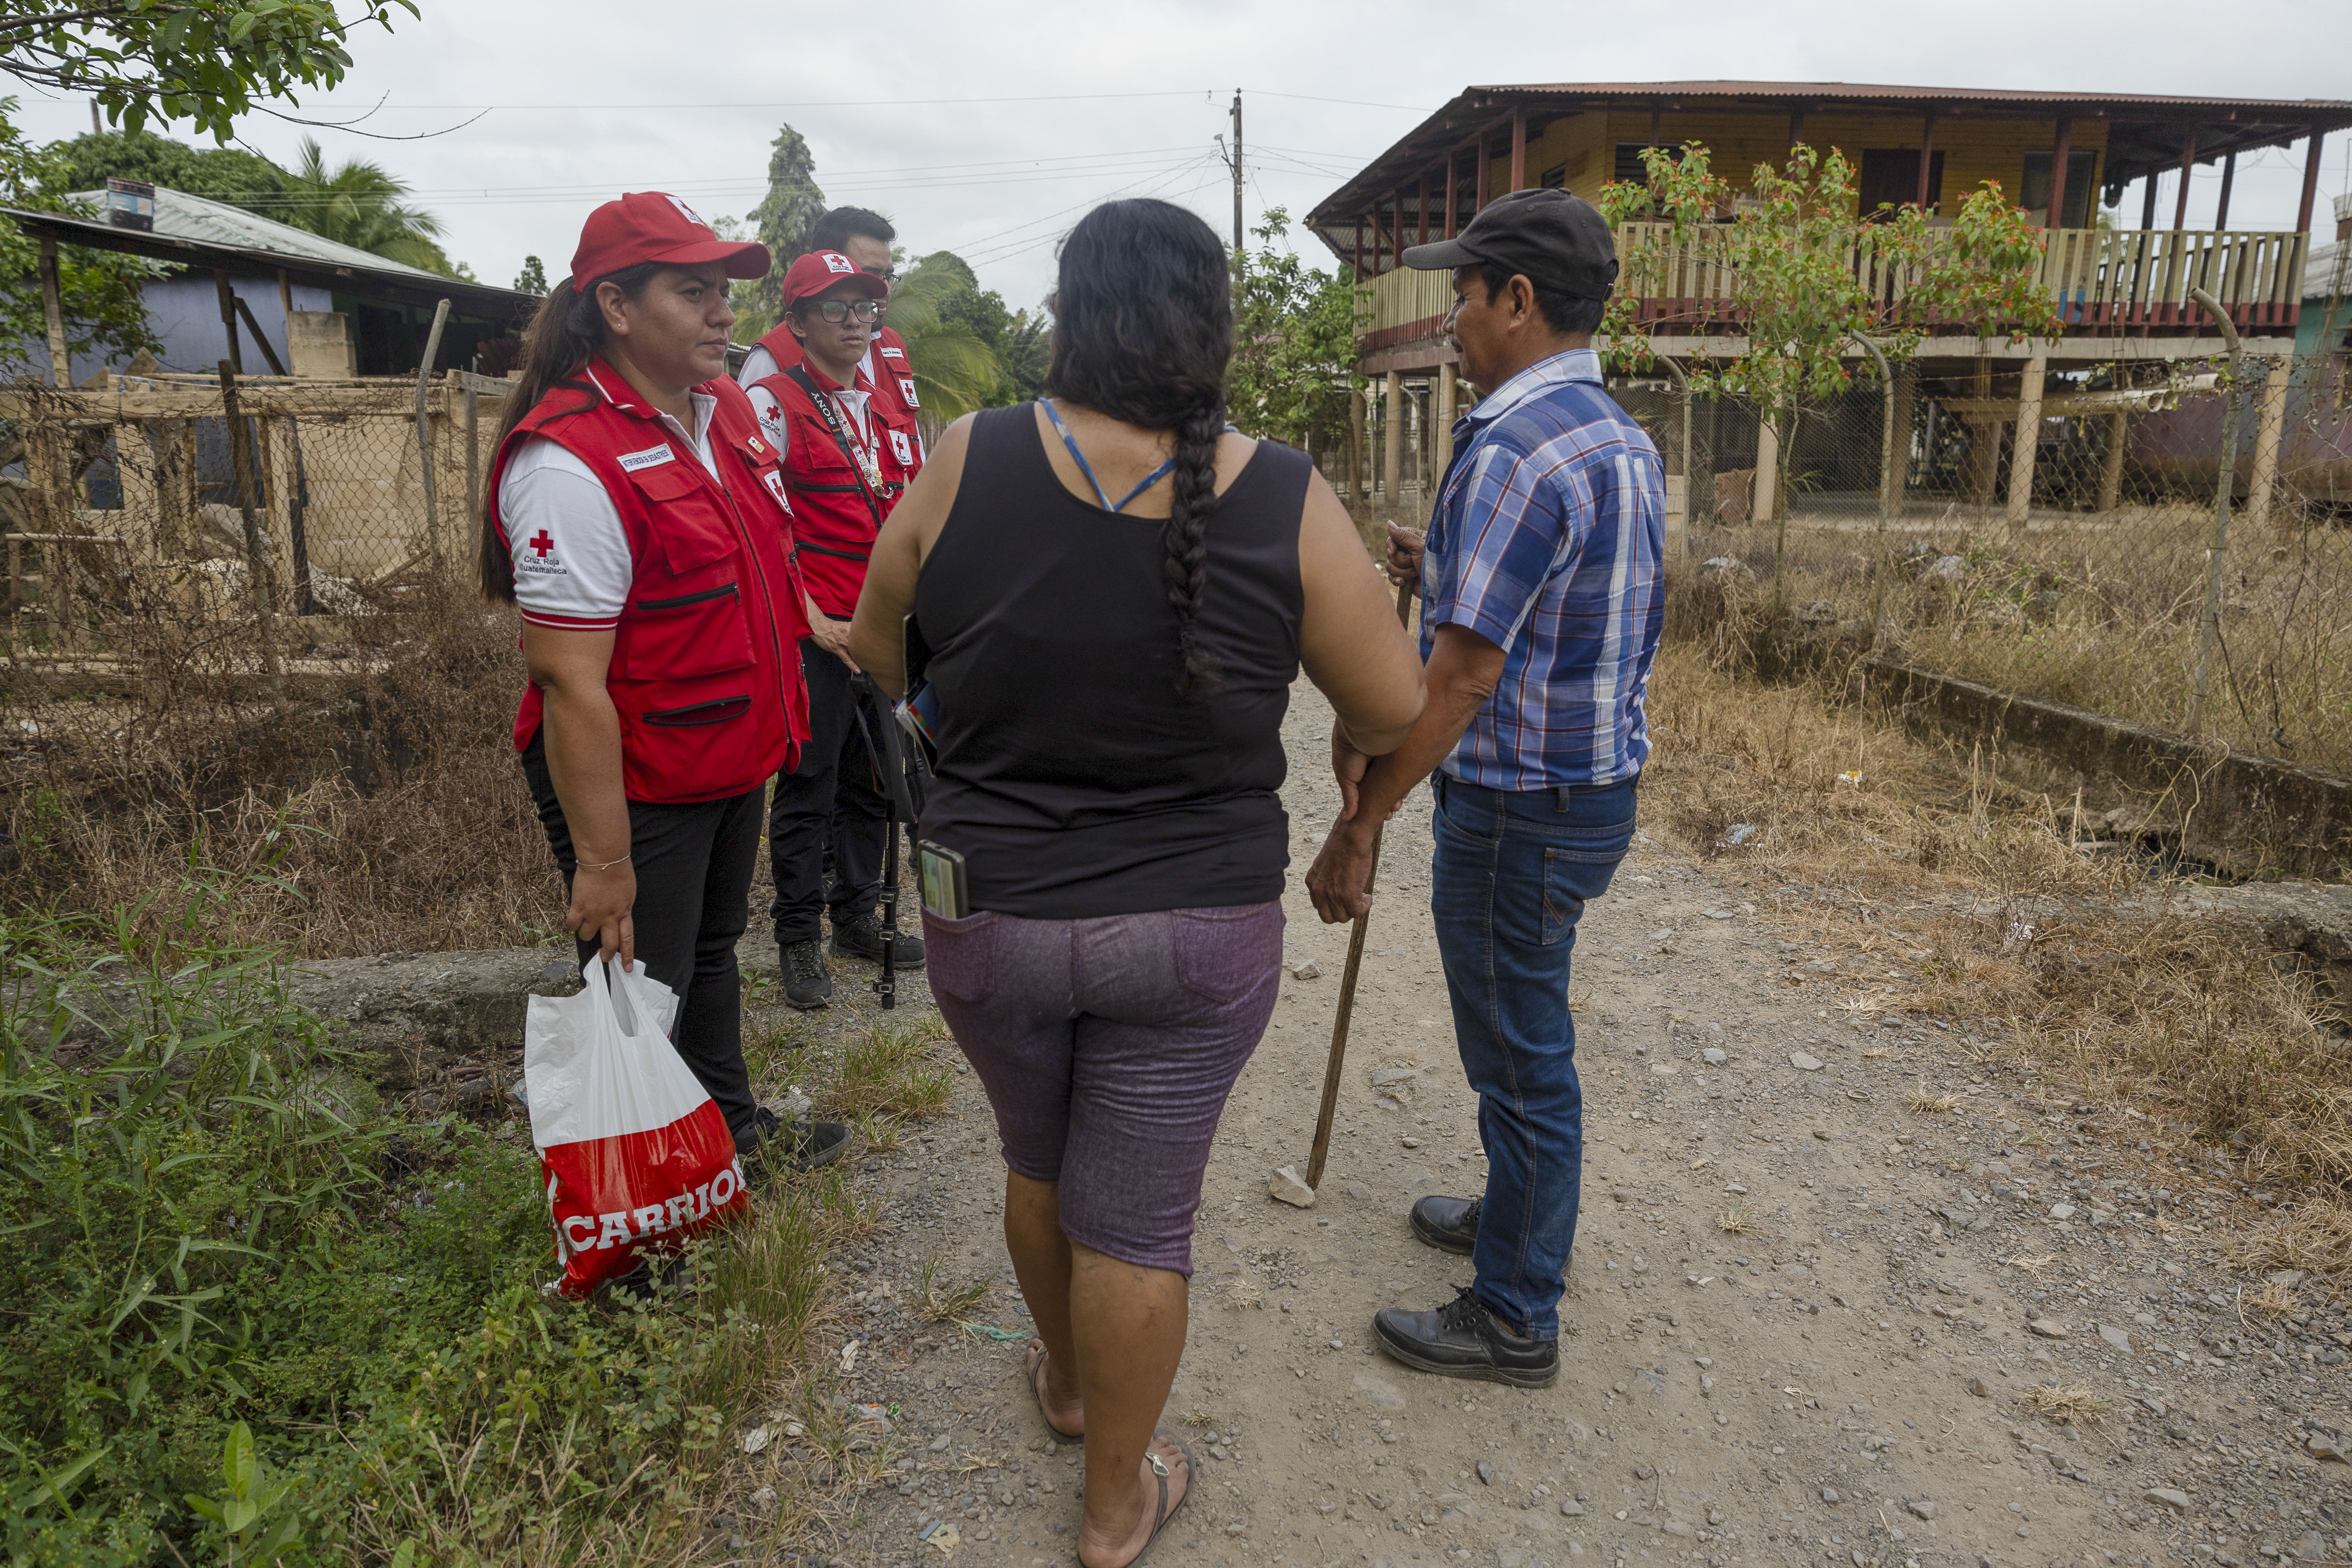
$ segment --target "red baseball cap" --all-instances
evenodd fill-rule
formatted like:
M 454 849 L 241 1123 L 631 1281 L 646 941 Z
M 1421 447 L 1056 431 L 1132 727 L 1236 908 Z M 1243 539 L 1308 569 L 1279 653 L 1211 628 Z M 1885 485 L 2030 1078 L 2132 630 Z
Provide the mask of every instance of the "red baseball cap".
M 869 298 L 887 300 L 890 291 L 889 282 L 879 276 L 861 270 L 846 255 L 835 251 L 821 250 L 804 254 L 793 262 L 782 284 L 782 299 L 787 307 L 798 305 L 802 300 L 823 293 L 839 282 L 852 280 L 863 286 Z
M 723 262 L 728 278 L 742 279 L 764 277 L 773 264 L 767 247 L 759 242 L 725 241 L 690 207 L 677 196 L 656 192 L 626 194 L 594 209 L 585 223 L 572 263 L 571 280 L 575 294 L 598 279 L 646 261 L 682 266 Z

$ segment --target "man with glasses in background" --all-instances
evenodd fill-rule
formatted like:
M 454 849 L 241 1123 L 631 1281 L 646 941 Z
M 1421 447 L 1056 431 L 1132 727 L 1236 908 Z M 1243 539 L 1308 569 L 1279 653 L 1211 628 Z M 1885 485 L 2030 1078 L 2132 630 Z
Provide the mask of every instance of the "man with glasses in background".
M 791 496 L 795 549 L 811 629 L 799 652 L 809 692 L 810 734 L 793 768 L 777 776 L 770 810 L 770 856 L 775 895 L 772 908 L 787 1003 L 804 1011 L 827 1006 L 834 988 L 823 950 L 820 910 L 829 910 L 835 955 L 879 961 L 885 937 L 876 910 L 886 855 L 887 813 L 859 731 L 847 637 L 875 537 L 922 462 L 912 415 L 865 371 L 891 285 L 840 251 L 818 250 L 797 258 L 785 274 L 782 330 L 793 342 L 794 358 L 746 388 L 763 432 L 782 455 L 782 481 Z M 915 969 L 925 962 L 921 937 L 895 933 L 894 965 Z M 827 840 L 833 852 L 830 885 L 824 874 Z

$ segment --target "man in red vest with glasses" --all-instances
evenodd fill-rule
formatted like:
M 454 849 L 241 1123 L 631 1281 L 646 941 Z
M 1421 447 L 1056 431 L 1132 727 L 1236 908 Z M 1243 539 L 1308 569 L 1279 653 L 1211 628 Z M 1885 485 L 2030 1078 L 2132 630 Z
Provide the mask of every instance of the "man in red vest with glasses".
M 839 251 L 815 251 L 796 259 L 785 274 L 783 326 L 800 352 L 798 362 L 763 377 L 748 390 L 754 411 L 782 458 L 782 479 L 793 500 L 796 555 L 807 590 L 809 633 L 799 648 L 809 696 L 811 734 L 795 766 L 777 776 L 770 810 L 770 855 L 775 894 L 772 909 L 787 1003 L 803 1011 L 826 1006 L 834 990 L 821 942 L 821 910 L 829 910 L 836 956 L 880 960 L 884 935 L 876 910 L 886 854 L 887 813 L 859 724 L 847 636 L 874 540 L 922 460 L 913 417 L 898 401 L 884 395 L 864 368 L 890 286 Z M 894 933 L 894 964 L 921 967 L 925 948 L 919 936 Z M 825 847 L 830 838 L 834 873 L 829 889 L 824 882 Z

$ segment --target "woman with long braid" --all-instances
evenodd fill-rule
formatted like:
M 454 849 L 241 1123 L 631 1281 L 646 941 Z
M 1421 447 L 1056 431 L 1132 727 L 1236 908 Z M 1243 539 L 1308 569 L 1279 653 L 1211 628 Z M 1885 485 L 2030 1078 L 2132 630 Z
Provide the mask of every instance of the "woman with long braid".
M 931 991 L 995 1109 L 1006 1161 L 1006 1240 L 1038 1333 L 1026 1369 L 1048 1427 L 1087 1447 L 1079 1557 L 1086 1568 L 1122 1568 L 1139 1555 L 1193 1482 L 1189 1453 L 1156 1427 L 1185 1343 L 1191 1238 L 1211 1141 L 1228 1093 L 1265 1028 L 1277 993 L 1288 838 L 1280 722 L 1302 665 L 1360 749 L 1384 752 L 1408 732 L 1423 704 L 1418 663 L 1346 510 L 1301 452 L 1228 429 L 1223 395 L 1234 332 L 1227 256 L 1202 219 L 1168 203 L 1134 199 L 1097 207 L 1067 237 L 1061 257 L 1047 401 L 979 414 L 952 426 L 879 535 L 850 636 L 853 658 L 889 690 L 903 687 L 909 615 L 927 647 L 940 757 L 919 837 L 963 863 L 961 908 L 925 910 Z

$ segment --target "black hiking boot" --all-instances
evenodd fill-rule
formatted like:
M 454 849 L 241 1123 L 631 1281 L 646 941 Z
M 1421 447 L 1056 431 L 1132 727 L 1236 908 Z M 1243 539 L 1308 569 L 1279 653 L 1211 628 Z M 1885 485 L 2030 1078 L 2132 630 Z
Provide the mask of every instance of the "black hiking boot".
M 822 942 L 813 938 L 784 945 L 780 958 L 787 1004 L 797 1010 L 818 1010 L 827 1007 L 834 993 L 834 985 L 824 958 Z
M 794 1171 L 807 1172 L 833 1163 L 847 1151 L 851 1131 L 845 1124 L 804 1120 L 787 1123 L 774 1112 L 762 1107 L 756 1110 L 751 1125 L 737 1137 L 739 1153 L 748 1167 L 757 1167 L 773 1159 L 784 1159 Z
M 883 954 L 882 928 L 875 913 L 865 912 L 845 922 L 836 920 L 834 924 L 833 951 L 840 956 L 867 960 L 879 964 Z M 921 937 L 900 931 L 896 937 L 893 958 L 895 969 L 910 970 L 925 967 L 925 943 Z
M 1483 1198 L 1465 1200 L 1433 1194 L 1423 1197 L 1412 1205 L 1410 1215 L 1412 1231 L 1423 1243 L 1443 1250 L 1464 1255 L 1473 1253 L 1477 1237 Z
M 1453 1301 L 1436 1311 L 1417 1312 L 1388 1308 L 1374 1315 L 1375 1340 L 1388 1354 L 1410 1367 L 1444 1376 L 1496 1382 L 1523 1387 L 1545 1387 L 1556 1381 L 1559 1373 L 1558 1342 L 1519 1336 L 1504 1326 L 1467 1287 Z

